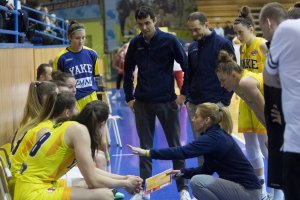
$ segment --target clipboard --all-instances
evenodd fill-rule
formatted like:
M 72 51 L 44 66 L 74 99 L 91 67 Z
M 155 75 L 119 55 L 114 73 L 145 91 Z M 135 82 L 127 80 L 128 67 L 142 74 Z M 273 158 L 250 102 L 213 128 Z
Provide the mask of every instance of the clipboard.
M 168 169 L 158 174 L 148 178 L 145 181 L 145 185 L 144 194 L 149 194 L 156 191 L 161 189 L 166 186 L 172 183 L 172 180 L 171 175 L 168 175 L 166 174 L 172 171 L 172 169 Z

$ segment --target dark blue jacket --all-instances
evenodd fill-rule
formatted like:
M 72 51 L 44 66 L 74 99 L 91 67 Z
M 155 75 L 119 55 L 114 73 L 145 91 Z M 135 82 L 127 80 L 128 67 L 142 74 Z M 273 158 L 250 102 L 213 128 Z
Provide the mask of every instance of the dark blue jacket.
M 247 189 L 260 189 L 261 186 L 252 166 L 247 159 L 233 138 L 217 125 L 214 125 L 208 129 L 196 140 L 184 146 L 161 149 L 159 150 L 151 149 L 150 154 L 152 159 L 169 160 L 180 159 L 178 160 L 197 157 L 203 155 L 205 161 L 202 167 L 194 168 L 186 168 L 181 170 L 185 178 L 190 178 L 195 175 L 200 174 L 204 174 L 211 175 L 215 172 L 217 172 L 220 178 L 239 183 Z
M 225 50 L 234 56 L 234 49 L 232 43 L 228 40 L 216 34 L 214 30 L 212 30 L 212 33 L 208 36 L 199 41 L 195 41 L 189 46 L 188 53 L 188 80 L 187 78 L 188 92 L 187 97 L 188 101 L 194 104 L 198 104 L 206 102 L 210 102 L 215 103 L 221 102 L 228 107 L 233 93 L 228 91 L 224 88 L 222 88 L 215 71 L 217 66 L 218 60 L 218 55 L 221 50 Z
M 174 87 L 174 77 L 173 73 L 174 59 L 180 64 L 183 71 L 187 72 L 187 56 L 179 40 L 174 36 L 168 33 L 163 32 L 158 29 L 157 28 L 155 34 L 148 45 L 145 41 L 142 34 L 140 34 L 133 39 L 131 41 L 128 48 L 125 59 L 125 64 L 124 89 L 127 102 L 131 100 L 136 99 L 145 102 L 167 102 L 174 101 L 176 98 Z M 133 81 L 134 80 L 133 73 L 135 66 L 138 66 L 138 77 L 137 84 L 133 97 L 133 92 L 134 88 Z M 185 72 L 185 79 L 187 75 Z M 183 86 L 184 89 L 187 86 Z

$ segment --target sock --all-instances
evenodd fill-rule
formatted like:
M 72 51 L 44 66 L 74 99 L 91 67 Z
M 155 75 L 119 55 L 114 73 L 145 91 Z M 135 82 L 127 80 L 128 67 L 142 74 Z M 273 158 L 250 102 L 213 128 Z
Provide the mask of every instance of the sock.
M 274 189 L 274 191 L 273 200 L 284 200 L 284 194 L 282 190 L 278 189 Z
M 265 177 L 264 175 L 260 175 L 262 176 L 258 176 L 258 178 L 261 184 L 262 188 L 262 191 L 261 189 L 262 192 L 261 191 L 262 196 L 262 197 L 266 195 L 267 194 L 266 190 Z

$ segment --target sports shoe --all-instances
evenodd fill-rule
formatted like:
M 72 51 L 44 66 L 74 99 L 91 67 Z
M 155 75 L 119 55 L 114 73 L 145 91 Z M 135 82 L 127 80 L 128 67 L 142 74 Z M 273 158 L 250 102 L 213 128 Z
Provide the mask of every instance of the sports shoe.
M 125 199 L 123 198 L 126 196 L 122 193 L 120 191 L 119 193 L 117 189 L 113 189 L 112 191 L 114 195 L 114 199 L 117 200 Z
M 180 200 L 191 200 L 191 198 L 189 192 L 186 190 L 184 189 L 180 191 Z
M 273 199 L 272 195 L 271 195 L 267 193 L 263 196 L 262 196 L 261 200 L 272 200 Z
M 144 195 L 144 192 L 142 191 L 138 193 L 133 196 L 130 200 L 150 200 L 150 194 Z

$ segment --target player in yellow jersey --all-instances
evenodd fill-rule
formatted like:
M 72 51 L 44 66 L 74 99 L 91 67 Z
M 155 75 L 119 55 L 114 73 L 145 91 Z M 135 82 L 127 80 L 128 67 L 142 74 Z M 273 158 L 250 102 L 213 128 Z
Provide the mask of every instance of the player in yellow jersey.
M 234 21 L 234 25 L 233 27 L 239 41 L 242 43 L 240 48 L 241 66 L 249 71 L 256 73 L 262 73 L 264 69 L 265 60 L 266 60 L 265 52 L 267 52 L 266 40 L 260 37 L 256 37 L 255 32 L 255 28 L 254 21 L 251 15 L 249 7 L 244 6 L 241 10 L 240 16 Z
M 24 162 L 30 151 L 36 142 L 37 138 L 37 135 L 51 129 L 56 122 L 63 118 L 68 118 L 74 116 L 77 112 L 76 104 L 76 100 L 73 94 L 69 92 L 66 92 L 58 94 L 56 92 L 48 96 L 46 103 L 50 106 L 45 106 L 41 111 L 40 115 L 36 118 L 32 120 L 28 123 L 22 128 L 17 133 L 22 136 L 20 140 L 16 141 L 12 150 L 10 159 L 11 161 L 11 168 L 12 178 L 10 179 L 10 183 L 13 187 L 14 183 L 16 177 L 17 178 Z
M 255 30 L 255 26 L 253 18 L 249 7 L 243 6 L 240 11 L 240 15 L 235 19 L 233 27 L 238 39 L 241 41 L 242 45 L 240 50 L 241 56 L 241 67 L 250 71 L 254 73 L 262 73 L 264 69 L 264 65 L 266 58 L 265 54 L 267 51 L 266 40 L 262 38 L 256 37 Z M 243 125 L 252 120 L 252 117 L 249 113 L 252 108 L 248 107 L 242 99 L 239 107 L 239 132 L 243 132 L 245 140 L 247 153 L 250 160 L 254 160 L 250 162 L 254 167 L 261 182 L 265 183 L 264 170 L 264 166 L 263 159 L 257 155 L 257 152 L 261 151 L 267 160 L 267 148 L 265 142 L 267 139 L 266 130 L 263 128 L 249 130 L 249 126 L 245 126 Z M 267 196 L 266 187 L 264 183 L 262 191 L 263 196 Z
M 255 171 L 259 179 L 265 179 L 261 177 L 264 173 L 264 166 L 262 154 L 267 160 L 268 154 L 266 146 L 267 138 L 266 132 L 264 127 L 265 123 L 264 112 L 264 106 L 263 87 L 262 74 L 258 74 L 245 70 L 234 61 L 227 52 L 221 50 L 219 57 L 219 63 L 216 70 L 217 74 L 222 86 L 229 91 L 233 91 L 240 97 L 243 102 L 239 105 L 243 107 L 244 114 L 242 116 L 240 112 L 239 121 L 239 128 L 243 128 L 245 132 L 252 132 L 251 136 L 258 142 L 254 142 L 248 137 L 249 135 L 244 134 L 245 140 L 245 144 L 247 156 Z M 262 189 L 262 198 L 268 194 Z M 263 185 L 265 183 L 261 181 Z
M 76 118 L 77 122 L 73 121 L 68 121 L 55 125 L 54 128 L 41 135 L 32 149 L 24 163 L 21 172 L 16 181 L 15 192 L 15 200 L 24 199 L 32 200 L 37 199 L 88 199 L 113 199 L 113 195 L 110 189 L 114 188 L 123 187 L 130 193 L 134 193 L 139 192 L 142 182 L 141 178 L 133 176 L 124 176 L 108 173 L 95 167 L 93 160 L 95 153 L 98 148 L 98 142 L 104 128 L 108 116 L 109 110 L 107 105 L 100 101 L 92 101 L 85 107 Z M 75 165 L 76 162 L 84 178 L 83 187 L 71 187 L 61 186 L 57 184 L 57 180 Z

